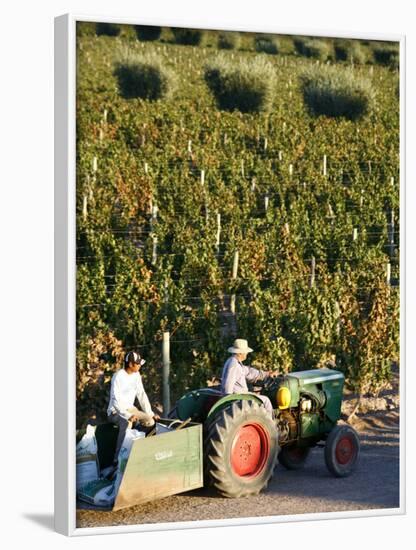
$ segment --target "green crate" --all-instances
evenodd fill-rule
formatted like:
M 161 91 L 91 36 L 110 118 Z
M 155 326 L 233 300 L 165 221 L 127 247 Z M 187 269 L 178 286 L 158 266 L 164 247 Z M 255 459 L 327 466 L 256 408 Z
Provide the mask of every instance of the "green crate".
M 183 428 L 133 441 L 131 450 L 120 486 L 114 503 L 113 510 L 117 510 L 172 495 L 199 488 L 203 486 L 203 440 L 201 424 L 189 423 Z M 114 425 L 104 424 L 97 427 L 96 434 L 100 465 L 103 469 L 112 458 L 118 429 Z M 160 422 L 167 426 L 173 423 L 169 420 L 164 420 Z

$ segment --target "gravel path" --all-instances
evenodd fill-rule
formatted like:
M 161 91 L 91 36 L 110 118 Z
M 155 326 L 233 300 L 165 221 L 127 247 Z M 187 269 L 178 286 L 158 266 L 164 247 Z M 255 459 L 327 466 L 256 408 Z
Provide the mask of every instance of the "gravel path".
M 257 496 L 240 499 L 226 499 L 204 489 L 165 498 L 157 501 L 115 512 L 88 510 L 77 510 L 77 527 L 84 527 L 137 524 L 267 516 L 322 512 L 363 510 L 399 507 L 399 413 L 397 408 L 395 411 L 368 414 L 357 420 L 354 426 L 359 432 L 361 443 L 361 458 L 356 470 L 349 478 L 336 479 L 326 469 L 322 448 L 313 449 L 303 471 L 288 471 L 278 465 L 266 491 Z

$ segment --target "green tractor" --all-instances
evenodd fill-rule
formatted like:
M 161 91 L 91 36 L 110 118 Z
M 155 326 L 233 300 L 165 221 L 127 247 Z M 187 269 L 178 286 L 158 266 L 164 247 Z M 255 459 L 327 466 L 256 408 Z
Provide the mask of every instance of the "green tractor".
M 224 395 L 217 386 L 191 391 L 179 399 L 169 416 L 184 420 L 189 418 L 204 425 L 204 484 L 212 486 L 223 496 L 234 498 L 257 494 L 266 487 L 273 473 L 277 459 L 286 469 L 295 470 L 302 468 L 312 447 L 324 446 L 325 462 L 330 472 L 337 477 L 345 477 L 353 471 L 359 455 L 360 443 L 356 431 L 348 425 L 336 425 L 340 417 L 344 377 L 341 372 L 327 368 L 296 372 L 265 380 L 259 390 L 271 400 L 274 410 L 274 419 L 268 414 L 254 388 L 252 393 Z

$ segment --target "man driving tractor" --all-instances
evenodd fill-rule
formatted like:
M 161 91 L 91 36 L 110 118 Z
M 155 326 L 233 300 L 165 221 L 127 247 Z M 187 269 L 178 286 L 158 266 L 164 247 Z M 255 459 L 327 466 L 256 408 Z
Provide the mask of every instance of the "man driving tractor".
M 262 371 L 242 364 L 246 360 L 248 353 L 254 351 L 248 345 L 247 339 L 236 339 L 232 347 L 228 348 L 228 352 L 232 354 L 225 363 L 222 373 L 221 380 L 221 386 L 222 392 L 226 394 L 241 393 L 249 393 L 247 382 L 255 382 L 259 380 L 263 380 L 268 377 L 273 376 L 273 373 L 269 371 Z M 273 415 L 273 407 L 269 397 L 262 395 L 257 395 L 263 402 L 265 408 L 272 417 Z

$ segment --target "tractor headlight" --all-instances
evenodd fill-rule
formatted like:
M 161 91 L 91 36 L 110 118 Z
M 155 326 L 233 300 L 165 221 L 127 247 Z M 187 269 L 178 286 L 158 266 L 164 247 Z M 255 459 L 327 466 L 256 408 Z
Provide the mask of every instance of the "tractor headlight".
M 282 386 L 278 389 L 277 396 L 277 402 L 279 409 L 286 409 L 290 407 L 291 399 L 291 393 L 288 387 L 284 386 Z

